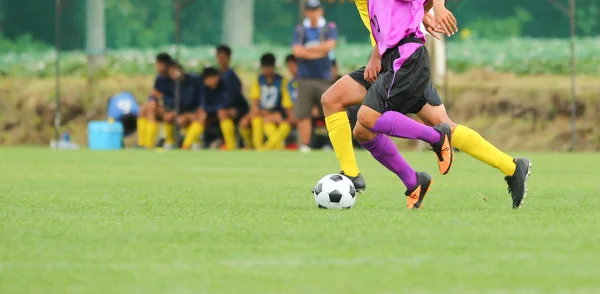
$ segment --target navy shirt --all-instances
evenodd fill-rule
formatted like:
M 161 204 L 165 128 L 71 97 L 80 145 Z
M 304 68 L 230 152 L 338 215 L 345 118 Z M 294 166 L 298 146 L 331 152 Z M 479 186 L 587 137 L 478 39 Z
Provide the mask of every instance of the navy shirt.
M 185 73 L 183 81 L 180 82 L 180 103 L 179 107 L 181 111 L 193 111 L 197 108 L 200 103 L 202 93 L 203 83 L 199 76 L 191 74 Z M 175 104 L 175 100 L 174 95 L 170 97 L 165 96 L 164 103 L 167 108 L 174 108 Z
M 154 87 L 154 89 L 163 94 L 164 98 L 171 97 L 171 99 L 174 95 L 174 81 L 169 78 L 164 76 L 158 75 L 155 80 Z
M 228 108 L 231 106 L 230 97 L 227 90 L 223 78 L 219 82 L 217 87 L 213 89 L 205 85 L 203 86 L 202 90 L 200 107 L 206 112 L 210 114 L 215 113 L 220 109 Z
M 310 60 L 299 58 L 297 59 L 298 69 L 298 78 L 317 79 L 331 80 L 331 66 L 332 62 L 330 57 L 327 55 L 318 59 Z M 298 44 L 307 47 L 318 45 L 320 42 L 321 29 L 326 29 L 324 40 L 337 40 L 337 32 L 334 23 L 328 23 L 326 28 L 316 27 L 318 28 L 312 28 L 302 27 L 302 25 L 296 27 L 293 44 L 296 45 Z M 304 28 L 304 37 L 300 41 L 300 31 Z
M 243 95 L 242 90 L 242 85 L 241 81 L 233 69 L 229 68 L 228 70 L 222 73 L 221 81 L 226 92 L 225 96 L 226 95 L 224 103 L 226 103 L 226 107 L 233 107 L 242 112 L 246 111 L 249 107 L 248 103 Z

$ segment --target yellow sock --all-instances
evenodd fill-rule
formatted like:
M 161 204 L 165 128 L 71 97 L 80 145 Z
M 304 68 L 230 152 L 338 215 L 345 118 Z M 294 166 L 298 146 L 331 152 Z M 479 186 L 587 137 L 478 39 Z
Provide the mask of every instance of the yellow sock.
M 204 126 L 198 122 L 193 122 L 188 129 L 187 129 L 182 148 L 187 149 L 191 148 L 192 144 L 197 140 L 204 131 Z
M 225 119 L 220 122 L 220 125 L 226 148 L 229 150 L 233 150 L 237 147 L 236 146 L 235 125 L 231 119 Z
M 137 120 L 137 138 L 138 140 L 137 145 L 141 147 L 145 147 L 146 146 L 147 128 L 148 120 L 144 117 L 139 117 Z
M 357 176 L 359 173 L 359 169 L 357 165 L 352 142 L 352 134 L 347 113 L 344 111 L 335 113 L 325 118 L 326 125 L 329 135 L 330 140 L 332 144 L 340 165 L 342 171 L 347 175 L 353 177 Z
M 154 148 L 158 134 L 158 123 L 155 121 L 150 121 L 147 123 L 146 138 L 146 147 L 149 148 Z
M 258 150 L 262 149 L 264 144 L 263 120 L 263 118 L 261 117 L 254 117 L 256 118 L 252 118 L 251 122 L 252 130 L 252 136 L 254 148 Z
M 277 133 L 277 128 L 276 124 L 272 123 L 267 123 L 265 124 L 264 125 L 264 133 L 266 134 L 267 138 L 267 142 L 271 141 L 272 140 L 276 140 L 272 137 L 275 137 Z M 267 147 L 266 145 L 265 147 Z
M 240 134 L 242 138 L 244 145 L 247 148 L 251 148 L 252 146 L 252 132 L 250 128 L 251 127 L 240 127 Z
M 273 134 L 271 137 L 270 135 L 266 144 L 266 148 L 271 149 L 282 149 L 282 147 L 285 147 L 284 141 L 287 137 L 291 131 L 291 127 L 289 123 L 285 122 L 282 122 Z
M 452 135 L 452 145 L 456 148 L 470 155 L 478 160 L 483 162 L 502 171 L 505 175 L 510 176 L 514 174 L 516 167 L 512 157 L 504 153 L 483 138 L 480 134 L 465 126 L 458 125 L 455 129 Z
M 173 145 L 175 144 L 175 140 L 174 125 L 171 123 L 164 123 L 165 140 L 165 144 Z

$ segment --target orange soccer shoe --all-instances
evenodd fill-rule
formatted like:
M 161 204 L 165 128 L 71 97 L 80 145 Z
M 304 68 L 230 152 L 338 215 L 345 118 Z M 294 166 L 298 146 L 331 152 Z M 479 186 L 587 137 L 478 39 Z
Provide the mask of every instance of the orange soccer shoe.
M 453 160 L 453 151 L 452 147 L 451 142 L 452 131 L 450 125 L 443 123 L 433 127 L 440 133 L 441 137 L 440 142 L 432 144 L 432 148 L 436 155 L 438 159 L 438 163 L 440 174 L 444 175 L 448 173 L 451 167 Z
M 407 209 L 419 209 L 422 207 L 422 203 L 431 186 L 434 183 L 430 175 L 424 172 L 417 172 L 417 186 L 411 190 L 408 190 L 405 192 L 407 204 Z

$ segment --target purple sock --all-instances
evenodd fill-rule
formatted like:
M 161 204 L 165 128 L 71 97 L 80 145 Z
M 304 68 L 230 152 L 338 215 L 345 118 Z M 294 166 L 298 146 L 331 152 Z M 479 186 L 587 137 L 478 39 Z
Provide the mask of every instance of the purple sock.
M 372 156 L 388 169 L 397 175 L 402 181 L 408 190 L 414 188 L 417 184 L 417 178 L 416 173 L 402 156 L 395 145 L 390 138 L 382 134 L 378 134 L 375 138 L 370 141 L 360 144 L 372 154 Z
M 432 127 L 424 125 L 398 112 L 392 111 L 387 111 L 380 116 L 371 130 L 376 133 L 380 133 L 395 137 L 410 139 L 418 139 L 426 142 L 430 144 L 434 144 L 440 141 L 441 137 L 440 133 Z

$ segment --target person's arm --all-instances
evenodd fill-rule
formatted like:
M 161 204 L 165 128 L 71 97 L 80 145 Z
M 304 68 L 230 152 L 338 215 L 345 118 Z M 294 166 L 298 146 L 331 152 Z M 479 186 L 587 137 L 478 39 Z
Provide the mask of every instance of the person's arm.
M 329 52 L 335 49 L 337 45 L 337 39 L 338 37 L 335 25 L 335 23 L 329 23 L 327 25 L 326 40 L 318 45 L 313 47 L 308 48 L 306 49 L 310 52 L 315 52 L 320 54 L 324 56 L 328 54 L 329 54 Z
M 260 104 L 259 106 L 261 94 L 261 89 L 259 83 L 258 78 L 256 78 L 253 83 L 250 90 L 251 109 L 251 113 L 254 117 L 255 116 L 259 114 Z
M 162 89 L 162 85 L 160 77 L 157 77 L 155 81 L 153 89 L 151 93 L 151 96 L 157 99 L 161 99 L 164 97 L 163 93 L 164 92 L 159 89 Z
M 374 46 L 372 52 L 371 56 L 367 65 L 365 68 L 364 74 L 364 78 L 367 82 L 372 83 L 377 79 L 378 75 L 381 70 L 381 56 L 379 52 L 378 46 Z
M 294 124 L 295 123 L 295 119 L 293 113 L 293 107 L 294 105 L 289 92 L 288 87 L 289 80 L 285 77 L 282 82 L 281 92 L 282 98 L 282 107 L 284 108 L 287 115 L 287 120 L 290 124 Z
M 424 8 L 425 14 L 426 14 L 431 10 L 433 6 L 433 1 L 431 0 L 427 0 L 429 1 L 426 1 Z
M 301 39 L 300 41 L 300 36 L 299 32 L 302 28 L 299 26 L 297 26 L 295 31 L 294 32 L 292 50 L 292 54 L 297 58 L 310 60 L 319 59 L 325 56 L 327 54 L 317 53 L 319 52 L 309 51 L 303 44 Z
M 445 6 L 445 0 L 432 0 L 433 7 L 435 14 L 436 28 L 443 30 L 447 37 L 449 37 L 458 31 L 457 25 L 457 21 L 453 15 Z

